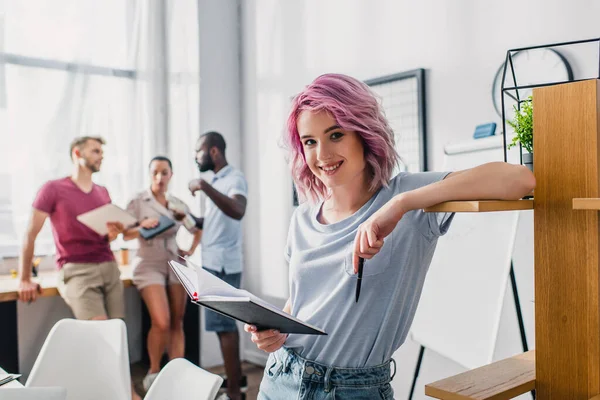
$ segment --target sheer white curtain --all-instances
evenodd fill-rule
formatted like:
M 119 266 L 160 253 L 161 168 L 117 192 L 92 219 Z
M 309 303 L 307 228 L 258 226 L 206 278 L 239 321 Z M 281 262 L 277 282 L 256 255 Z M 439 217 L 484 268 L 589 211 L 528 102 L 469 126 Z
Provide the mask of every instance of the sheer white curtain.
M 149 160 L 160 152 L 174 158 L 176 173 L 174 184 L 182 187 L 178 194 L 185 198 L 187 183 L 193 173 L 191 147 L 197 131 L 198 106 L 197 75 L 198 65 L 197 13 L 195 1 L 168 2 L 147 0 L 132 1 L 114 0 L 38 0 L 25 2 L 11 1 L 0 4 L 0 22 L 4 21 L 0 81 L 0 121 L 1 143 L 0 154 L 6 162 L 5 171 L 0 172 L 0 252 L 11 256 L 21 241 L 35 194 L 43 182 L 68 175 L 72 167 L 67 148 L 73 137 L 85 135 L 101 135 L 107 140 L 102 171 L 94 176 L 95 181 L 108 187 L 114 203 L 123 206 L 132 195 L 148 185 L 147 165 Z M 50 229 L 47 223 L 36 244 L 36 254 L 53 252 Z M 168 69 L 190 75 L 180 83 Z M 166 8 L 169 12 L 168 19 L 163 13 Z
M 199 134 L 199 47 L 198 40 L 189 40 L 189 38 L 199 38 L 197 0 L 170 0 L 167 4 L 167 16 L 166 20 L 167 40 L 166 46 L 168 51 L 167 63 L 168 77 L 168 143 L 169 153 L 173 162 L 174 174 L 171 184 L 170 189 L 176 196 L 185 201 L 195 214 L 199 214 L 199 197 L 193 197 L 187 189 L 189 181 L 198 175 L 195 160 L 195 144 Z M 183 247 L 188 247 L 192 237 L 188 236 L 185 230 L 181 230 L 178 239 Z M 200 264 L 200 251 L 197 251 L 192 260 Z

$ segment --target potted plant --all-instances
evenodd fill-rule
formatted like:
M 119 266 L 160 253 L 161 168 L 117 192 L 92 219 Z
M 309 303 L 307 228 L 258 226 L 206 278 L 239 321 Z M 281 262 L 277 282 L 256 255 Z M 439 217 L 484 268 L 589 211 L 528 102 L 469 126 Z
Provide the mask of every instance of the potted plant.
M 526 100 L 522 102 L 520 110 L 514 105 L 515 113 L 514 117 L 511 121 L 507 121 L 509 125 L 515 130 L 515 136 L 507 148 L 509 149 L 519 144 L 528 152 L 522 154 L 523 165 L 524 164 L 533 172 L 533 109 L 532 96 L 529 96 Z

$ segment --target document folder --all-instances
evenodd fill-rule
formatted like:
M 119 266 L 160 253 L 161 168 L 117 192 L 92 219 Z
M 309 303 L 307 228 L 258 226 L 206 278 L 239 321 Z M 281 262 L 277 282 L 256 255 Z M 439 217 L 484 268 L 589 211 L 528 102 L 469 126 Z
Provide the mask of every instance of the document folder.
M 153 228 L 145 229 L 147 228 L 140 228 L 139 231 L 140 235 L 143 239 L 148 240 L 153 238 L 166 231 L 175 225 L 175 221 L 165 216 L 161 215 L 159 219 L 158 225 Z

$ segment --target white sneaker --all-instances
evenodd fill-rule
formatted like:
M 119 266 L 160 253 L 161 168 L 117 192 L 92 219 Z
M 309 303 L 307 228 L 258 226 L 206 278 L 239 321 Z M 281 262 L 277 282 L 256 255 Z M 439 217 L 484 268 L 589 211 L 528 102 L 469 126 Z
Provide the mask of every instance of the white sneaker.
M 150 387 L 158 375 L 160 373 L 148 373 L 144 378 L 142 384 L 143 382 L 143 387 L 145 391 L 148 391 Z

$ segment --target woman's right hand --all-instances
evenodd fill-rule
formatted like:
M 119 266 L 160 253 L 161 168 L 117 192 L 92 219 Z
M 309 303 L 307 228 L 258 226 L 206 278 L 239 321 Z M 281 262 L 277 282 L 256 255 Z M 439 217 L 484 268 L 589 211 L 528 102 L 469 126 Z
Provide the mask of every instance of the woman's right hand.
M 268 353 L 274 352 L 283 346 L 288 336 L 287 334 L 283 334 L 276 330 L 272 330 L 258 331 L 255 325 L 244 324 L 244 331 L 252 334 L 251 338 L 252 342 L 256 344 L 259 349 L 264 351 Z
M 147 218 L 140 222 L 140 226 L 143 228 L 147 229 L 151 229 L 155 227 L 159 224 L 159 220 L 155 218 Z

